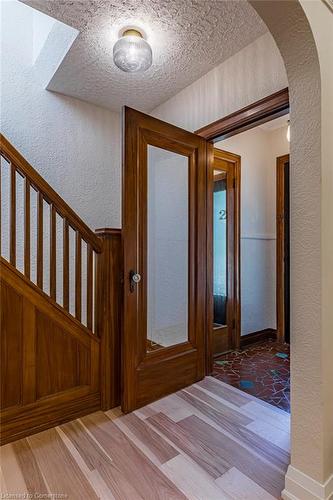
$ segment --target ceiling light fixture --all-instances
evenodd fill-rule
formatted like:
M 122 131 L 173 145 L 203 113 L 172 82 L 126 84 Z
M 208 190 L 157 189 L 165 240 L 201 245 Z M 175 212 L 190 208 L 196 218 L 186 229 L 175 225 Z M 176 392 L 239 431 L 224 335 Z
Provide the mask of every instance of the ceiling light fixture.
M 113 58 L 115 63 L 118 68 L 125 72 L 142 72 L 147 70 L 152 64 L 152 50 L 150 45 L 143 37 L 142 33 L 136 29 L 126 29 L 122 34 L 118 41 L 115 44 L 113 48 Z
M 288 120 L 287 124 L 288 122 L 288 124 L 286 136 L 288 142 L 290 142 L 290 120 Z

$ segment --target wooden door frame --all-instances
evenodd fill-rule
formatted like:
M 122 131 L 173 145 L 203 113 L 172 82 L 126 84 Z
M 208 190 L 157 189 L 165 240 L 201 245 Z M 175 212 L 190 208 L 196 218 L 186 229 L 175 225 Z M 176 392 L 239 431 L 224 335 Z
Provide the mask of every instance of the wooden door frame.
M 288 113 L 290 108 L 288 87 L 283 89 L 241 109 L 201 128 L 194 132 L 212 143 L 212 145 L 216 142 L 233 136 L 284 115 Z M 207 361 L 206 372 L 207 375 L 213 372 L 213 358 L 212 353 L 210 331 L 209 325 L 212 320 L 212 312 L 208 317 L 208 321 L 206 349 L 206 357 Z M 239 296 L 236 321 L 238 325 L 240 335 L 240 264 L 239 262 L 238 273 L 236 278 Z M 210 312 L 211 297 L 209 296 L 211 289 L 207 283 L 207 312 Z M 212 241 L 207 235 L 207 256 L 212 255 Z M 212 159 L 213 147 L 208 148 L 208 156 L 207 160 L 208 164 Z M 212 271 L 212 263 L 207 262 L 207 272 L 209 277 Z M 240 232 L 238 235 L 238 244 L 240 249 Z M 240 211 L 239 213 L 239 230 L 240 228 Z M 209 225 L 209 220 L 207 217 L 207 229 Z M 210 212 L 208 205 L 207 216 Z M 239 260 L 240 262 L 240 250 L 239 252 Z M 207 195 L 209 198 L 209 191 Z
M 208 145 L 207 180 L 207 285 L 207 335 L 206 352 L 207 374 L 211 373 L 211 368 L 213 365 L 213 265 L 213 191 L 212 187 L 214 179 L 214 157 L 233 163 L 234 167 L 234 183 L 231 195 L 234 196 L 232 200 L 228 199 L 228 212 L 230 203 L 234 205 L 233 223 L 234 227 L 233 251 L 234 257 L 231 262 L 228 256 L 228 270 L 232 265 L 232 272 L 233 276 L 232 283 L 228 283 L 228 293 L 231 289 L 231 296 L 227 298 L 228 315 L 230 318 L 230 311 L 233 311 L 233 324 L 231 325 L 232 335 L 231 344 L 233 349 L 238 349 L 240 345 L 240 242 L 240 192 L 241 170 L 240 156 L 223 150 L 215 149 L 211 143 Z
M 276 161 L 276 303 L 277 325 L 277 340 L 283 343 L 286 339 L 285 308 L 285 295 L 286 291 L 285 274 L 286 258 L 287 258 L 285 250 L 286 228 L 286 219 L 287 211 L 289 217 L 289 208 L 286 204 L 285 179 L 285 166 L 289 162 L 290 156 L 288 154 L 277 158 Z M 287 223 L 287 228 L 290 226 Z
M 205 139 L 214 143 L 245 131 L 284 115 L 289 112 L 289 95 L 288 88 L 285 88 L 273 94 L 272 94 L 241 109 L 201 128 L 194 132 Z

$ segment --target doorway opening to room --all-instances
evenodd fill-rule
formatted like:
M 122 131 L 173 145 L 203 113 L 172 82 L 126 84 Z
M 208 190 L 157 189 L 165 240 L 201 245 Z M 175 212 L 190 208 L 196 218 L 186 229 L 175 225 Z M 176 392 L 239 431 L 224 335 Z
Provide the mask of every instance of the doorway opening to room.
M 210 361 L 213 375 L 224 382 L 247 392 L 286 411 L 290 411 L 290 361 L 289 350 L 290 332 L 289 209 L 289 112 L 287 105 L 282 111 L 268 115 L 247 127 L 238 125 L 233 131 L 219 134 L 218 140 L 214 139 L 212 171 L 208 185 L 211 193 L 208 197 L 208 244 L 213 252 L 208 270 L 208 309 L 212 316 L 208 340 Z M 198 132 L 207 136 L 209 126 Z M 213 218 L 209 222 L 209 212 Z
M 124 147 L 123 220 L 124 276 L 122 358 L 122 409 L 126 413 L 201 380 L 206 375 L 223 376 L 217 369 L 229 366 L 230 361 L 222 356 L 239 356 L 248 340 L 257 341 L 259 336 L 273 337 L 277 320 L 270 317 L 276 299 L 270 297 L 271 302 L 267 306 L 268 288 L 275 284 L 275 252 L 267 252 L 266 267 L 263 272 L 259 266 L 265 259 L 245 264 L 241 272 L 242 256 L 250 257 L 249 249 L 242 253 L 241 210 L 261 226 L 256 235 L 275 234 L 274 221 L 269 220 L 269 213 L 274 214 L 268 201 L 260 205 L 260 198 L 272 201 L 274 193 L 266 194 L 265 189 L 275 176 L 268 177 L 269 168 L 248 175 L 247 185 L 253 187 L 259 179 L 259 188 L 247 194 L 258 206 L 245 205 L 245 211 L 241 204 L 245 191 L 241 185 L 241 160 L 245 154 L 237 152 L 238 146 L 225 147 L 226 142 L 241 136 L 241 132 L 255 133 L 254 127 L 285 115 L 290 110 L 287 88 L 256 103 L 241 111 L 194 133 L 185 130 L 130 108 L 124 109 Z M 252 271 L 252 289 L 249 296 L 260 297 L 248 315 L 252 323 L 246 319 L 246 310 L 242 312 L 241 287 L 244 270 Z M 257 388 L 256 383 L 239 375 L 238 388 L 250 391 Z M 290 361 L 288 354 L 280 349 L 275 353 L 277 359 Z M 280 377 L 280 371 L 271 364 L 271 376 Z M 260 280 L 264 283 L 255 296 L 253 288 Z M 259 313 L 264 316 L 263 325 L 258 326 Z M 256 153 L 260 158 L 262 146 L 258 145 Z M 258 253 L 256 248 L 251 250 L 254 256 Z M 266 146 L 267 154 L 273 148 Z M 274 378 L 274 390 L 278 380 Z

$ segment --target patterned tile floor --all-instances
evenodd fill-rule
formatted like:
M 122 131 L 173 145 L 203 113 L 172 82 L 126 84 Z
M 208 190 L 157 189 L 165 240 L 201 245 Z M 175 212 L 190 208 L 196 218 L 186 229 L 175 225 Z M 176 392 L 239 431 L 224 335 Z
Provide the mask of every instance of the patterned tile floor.
M 234 351 L 221 356 L 215 359 L 213 376 L 218 379 L 284 410 L 290 413 L 290 366 L 289 345 L 279 343 L 273 340 L 268 341 L 250 346 L 241 351 Z

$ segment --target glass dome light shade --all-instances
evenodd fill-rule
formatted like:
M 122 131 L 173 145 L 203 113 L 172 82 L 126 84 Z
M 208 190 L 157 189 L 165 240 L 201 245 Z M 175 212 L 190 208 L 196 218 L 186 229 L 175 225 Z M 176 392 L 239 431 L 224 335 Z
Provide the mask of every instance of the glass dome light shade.
M 115 44 L 113 48 L 113 56 L 116 66 L 124 72 L 142 72 L 147 70 L 152 65 L 152 50 L 148 42 L 144 40 L 139 32 L 135 34 L 134 30 L 130 30 L 128 35 L 125 33 Z

